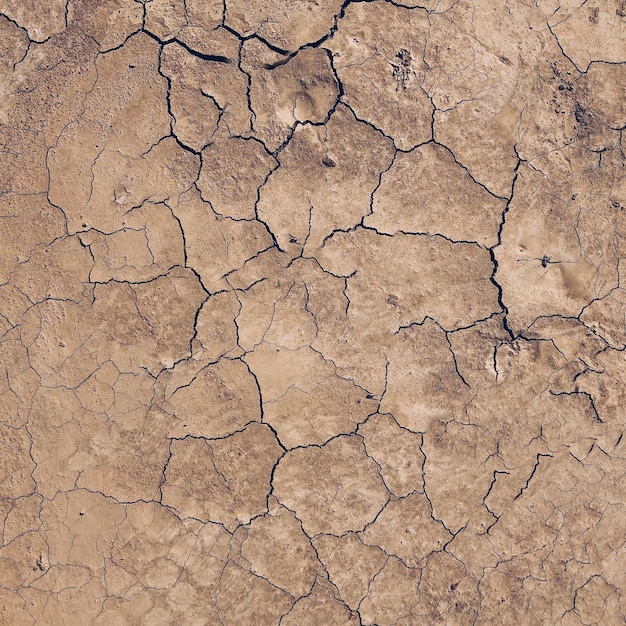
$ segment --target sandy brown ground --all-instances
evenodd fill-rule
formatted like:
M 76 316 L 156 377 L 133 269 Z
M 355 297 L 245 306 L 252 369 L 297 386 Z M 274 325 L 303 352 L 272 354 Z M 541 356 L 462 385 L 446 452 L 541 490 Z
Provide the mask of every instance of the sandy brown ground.
M 127 0 L 0 0 L 0 623 L 14 625 L 418 626 L 423 624 L 612 625 L 625 623 L 626 555 L 626 292 L 619 281 L 626 268 L 626 3 L 620 0 Z

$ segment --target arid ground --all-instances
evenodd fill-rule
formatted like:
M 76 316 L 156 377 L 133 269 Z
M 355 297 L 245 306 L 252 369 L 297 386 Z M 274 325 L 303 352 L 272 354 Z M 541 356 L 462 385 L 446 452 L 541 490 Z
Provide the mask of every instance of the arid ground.
M 227 626 L 618 625 L 626 622 L 626 285 L 626 134 L 626 1 L 606 0 L 0 0 L 0 624 L 14 626 Z

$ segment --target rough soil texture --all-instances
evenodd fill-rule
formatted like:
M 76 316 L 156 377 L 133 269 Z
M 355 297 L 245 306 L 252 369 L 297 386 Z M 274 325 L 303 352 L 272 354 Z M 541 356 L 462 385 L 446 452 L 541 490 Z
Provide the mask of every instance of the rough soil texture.
M 626 286 L 620 285 L 626 262 L 626 2 L 616 0 L 0 0 L 0 624 L 20 626 L 230 626 L 613 625 L 626 623 Z

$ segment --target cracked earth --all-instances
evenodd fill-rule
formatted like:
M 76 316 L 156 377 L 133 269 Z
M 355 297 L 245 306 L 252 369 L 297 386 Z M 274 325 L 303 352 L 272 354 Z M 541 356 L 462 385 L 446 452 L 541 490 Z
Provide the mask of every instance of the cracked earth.
M 610 626 L 626 622 L 626 362 L 626 262 L 626 7 L 623 0 L 49 0 L 0 0 L 0 623 L 14 625 L 416 626 L 426 624 Z

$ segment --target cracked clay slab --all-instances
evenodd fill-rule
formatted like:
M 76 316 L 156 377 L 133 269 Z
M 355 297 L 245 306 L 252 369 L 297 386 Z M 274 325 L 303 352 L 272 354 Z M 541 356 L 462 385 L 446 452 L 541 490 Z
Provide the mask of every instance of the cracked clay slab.
M 73 0 L 0 0 L 0 626 L 527 626 L 616 626 L 626 624 L 626 364 L 626 36 L 625 0 Z

